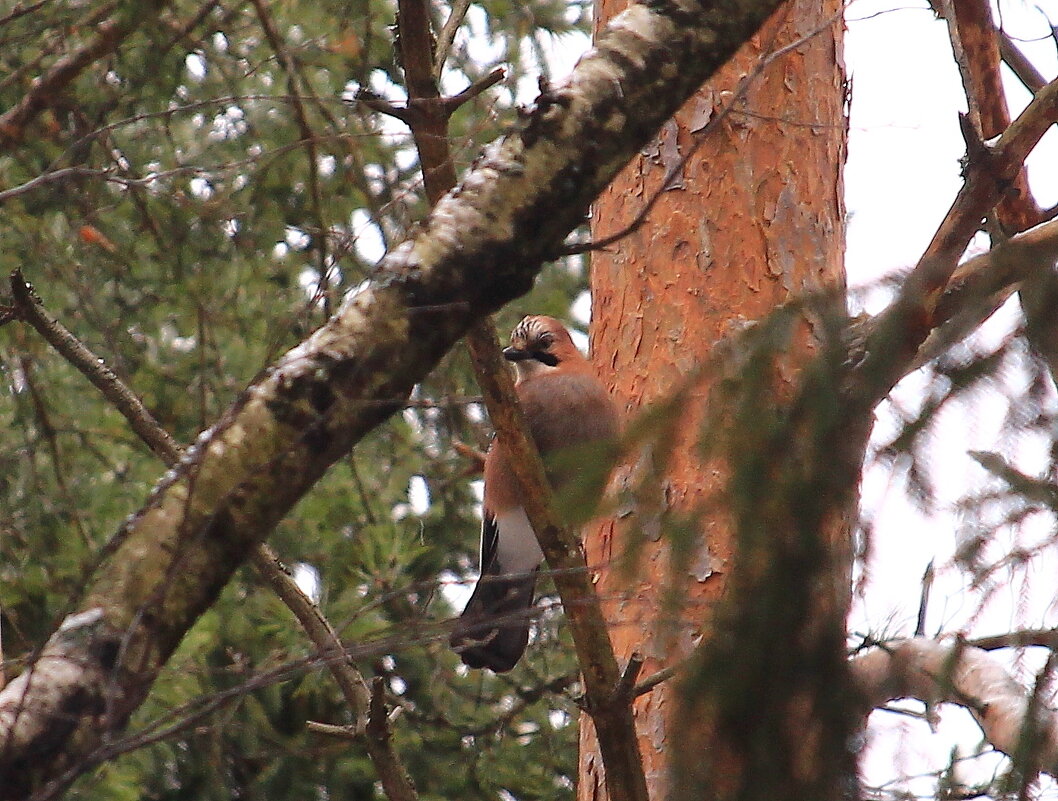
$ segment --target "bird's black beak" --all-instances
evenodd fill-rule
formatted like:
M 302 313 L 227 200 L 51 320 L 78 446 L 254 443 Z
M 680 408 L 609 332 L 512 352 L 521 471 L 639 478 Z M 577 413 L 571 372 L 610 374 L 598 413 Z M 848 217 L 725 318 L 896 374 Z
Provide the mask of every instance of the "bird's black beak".
M 533 358 L 533 353 L 523 350 L 510 346 L 503 349 L 502 354 L 508 361 L 517 362 Z

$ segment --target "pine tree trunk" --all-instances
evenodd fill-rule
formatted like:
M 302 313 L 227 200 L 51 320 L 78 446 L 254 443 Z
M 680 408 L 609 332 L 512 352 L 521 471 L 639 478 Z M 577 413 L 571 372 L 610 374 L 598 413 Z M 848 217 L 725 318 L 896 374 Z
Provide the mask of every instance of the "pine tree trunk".
M 666 125 L 661 133 L 600 197 L 593 209 L 593 238 L 599 239 L 627 225 L 658 190 L 670 168 L 688 149 L 705 124 L 730 104 L 731 111 L 709 134 L 639 230 L 592 257 L 592 358 L 610 379 L 614 395 L 628 416 L 670 393 L 684 374 L 708 357 L 716 341 L 795 295 L 842 282 L 844 245 L 843 167 L 846 135 L 841 3 L 799 0 L 783 7 L 749 44 Z M 641 507 L 620 520 L 606 522 L 587 533 L 587 561 L 598 569 L 598 591 L 605 600 L 616 651 L 622 664 L 635 649 L 646 658 L 642 677 L 687 657 L 697 636 L 707 636 L 710 607 L 723 593 L 734 564 L 730 521 L 721 513 L 708 515 L 700 527 L 705 546 L 692 560 L 679 591 L 687 602 L 682 619 L 674 627 L 663 621 L 664 589 L 672 586 L 666 540 L 657 538 L 656 521 Z M 666 681 L 638 699 L 635 708 L 640 747 L 653 799 L 668 795 L 668 771 L 674 751 L 700 750 L 716 744 L 672 740 L 677 684 Z M 654 511 L 692 509 L 717 491 L 725 473 L 721 465 L 703 465 L 688 435 L 673 448 Z M 601 765 L 588 719 L 581 728 L 579 801 L 606 799 Z M 633 578 L 613 564 L 633 526 L 648 538 Z M 766 54 L 807 36 L 807 41 L 763 67 L 741 98 L 733 95 L 742 76 L 753 72 Z M 599 0 L 596 18 L 601 25 L 623 8 L 625 0 Z M 617 476 L 617 483 L 634 481 L 631 467 Z M 689 408 L 685 431 L 693 430 L 696 413 Z M 700 402 L 709 390 L 703 384 L 693 395 Z

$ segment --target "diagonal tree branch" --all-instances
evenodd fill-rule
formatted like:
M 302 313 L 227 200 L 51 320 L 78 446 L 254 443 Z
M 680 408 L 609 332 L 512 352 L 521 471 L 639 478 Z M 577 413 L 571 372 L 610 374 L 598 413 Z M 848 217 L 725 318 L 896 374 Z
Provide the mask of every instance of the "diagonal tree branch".
M 1050 775 L 1058 775 L 1058 711 L 1041 707 L 1031 691 L 1014 681 L 1002 664 L 986 651 L 960 640 L 940 641 L 924 638 L 914 638 L 879 645 L 854 657 L 851 664 L 854 678 L 862 695 L 864 714 L 890 701 L 910 697 L 929 703 L 955 703 L 971 712 L 989 743 L 998 750 L 1013 757 L 1023 754 L 1029 744 L 1039 768 Z M 1033 732 L 1033 743 L 1025 743 L 1025 735 Z
M 21 271 L 16 270 L 10 277 L 10 285 L 18 317 L 28 323 L 61 355 L 88 379 L 126 419 L 133 430 L 148 447 L 169 467 L 179 460 L 181 448 L 157 422 L 135 394 L 128 389 L 108 367 L 64 326 L 47 312 L 33 287 L 24 280 Z
M 585 214 L 590 202 L 684 100 L 748 38 L 777 4 L 777 0 L 748 3 L 729 0 L 711 5 L 655 0 L 648 5 L 636 5 L 614 20 L 565 84 L 541 99 L 522 128 L 490 146 L 458 189 L 445 196 L 414 237 L 389 253 L 368 285 L 347 300 L 327 324 L 275 363 L 186 453 L 176 468 L 164 476 L 141 509 L 123 524 L 120 544 L 89 581 L 77 609 L 43 647 L 39 660 L 0 692 L 0 799 L 23 798 L 46 776 L 59 774 L 126 722 L 189 627 L 213 601 L 236 568 L 326 470 L 368 432 L 401 406 L 401 400 L 477 320 L 527 290 L 540 266 Z
M 865 355 L 856 372 L 859 385 L 855 401 L 871 409 L 915 363 L 920 347 L 939 322 L 938 307 L 963 252 L 984 218 L 996 204 L 1020 170 L 1026 158 L 1049 127 L 1058 120 L 1058 83 L 1057 79 L 1040 91 L 1026 109 L 1007 129 L 993 146 L 980 145 L 967 166 L 969 174 L 927 249 L 903 284 L 897 297 L 889 307 L 875 318 L 866 341 Z
M 0 147 L 9 147 L 21 140 L 26 126 L 62 91 L 88 67 L 103 56 L 116 50 L 125 39 L 144 23 L 159 14 L 168 4 L 168 0 L 148 0 L 147 2 L 121 5 L 113 16 L 97 25 L 97 33 L 84 47 L 60 59 L 37 80 L 19 102 L 0 115 Z
M 1000 31 L 999 42 L 1000 50 L 1003 60 L 1011 69 L 1026 88 L 1034 94 L 1046 85 L 1047 81 L 1035 66 L 1005 32 Z
M 262 543 L 252 551 L 251 560 L 259 574 L 295 616 L 327 665 L 357 722 L 346 730 L 353 737 L 364 737 L 369 754 L 389 801 L 415 801 L 417 795 L 390 742 L 388 731 L 377 724 L 371 727 L 372 694 L 363 677 L 346 654 L 346 650 L 337 633 L 315 603 L 304 594 L 276 555 L 266 544 Z M 135 394 L 91 351 L 57 320 L 47 313 L 39 297 L 17 271 L 10 276 L 16 316 L 27 322 L 98 389 L 123 415 L 137 434 L 168 467 L 177 464 L 182 454 L 182 449 L 153 417 Z M 75 776 L 77 771 L 70 771 L 67 780 Z
M 435 82 L 440 82 L 444 67 L 456 35 L 471 4 L 471 0 L 454 0 L 450 8 L 450 13 L 443 26 L 436 43 L 432 73 L 432 77 Z
M 1058 220 L 1052 220 L 1002 242 L 987 252 L 969 259 L 958 267 L 938 303 L 935 315 L 936 326 L 921 347 L 909 370 L 922 366 L 971 333 L 1016 291 L 1022 290 L 1026 281 L 1041 273 L 1049 273 L 1058 258 Z M 878 323 L 878 318 L 872 318 L 866 325 L 870 332 Z
M 354 665 L 336 631 L 317 605 L 303 593 L 274 552 L 264 542 L 250 554 L 253 565 L 295 616 L 324 659 L 356 720 L 352 727 L 342 727 L 345 732 L 362 739 L 388 801 L 416 801 L 418 795 L 391 741 L 383 695 L 379 692 L 377 683 L 381 677 L 377 677 L 371 689 Z

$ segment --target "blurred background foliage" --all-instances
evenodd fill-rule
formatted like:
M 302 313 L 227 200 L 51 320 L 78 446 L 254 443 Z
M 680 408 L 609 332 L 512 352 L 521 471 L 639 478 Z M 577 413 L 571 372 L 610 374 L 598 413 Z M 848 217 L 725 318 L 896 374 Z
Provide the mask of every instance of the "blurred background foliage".
M 145 20 L 114 52 L 90 66 L 0 157 L 0 273 L 21 269 L 52 313 L 111 366 L 178 440 L 189 444 L 267 364 L 318 326 L 426 210 L 415 152 L 405 127 L 365 109 L 354 97 L 361 87 L 400 103 L 402 78 L 393 50 L 395 3 L 376 0 L 253 3 L 240 0 L 174 0 L 151 16 L 146 3 L 44 2 L 0 5 L 0 110 L 12 107 L 46 69 L 88 46 L 104 20 L 142 14 Z M 528 659 L 506 677 L 465 672 L 448 648 L 442 622 L 463 602 L 458 583 L 474 575 L 479 521 L 472 461 L 455 453 L 453 441 L 484 450 L 490 435 L 465 353 L 457 351 L 416 392 L 412 405 L 374 433 L 325 477 L 270 538 L 347 642 L 361 646 L 363 673 L 386 677 L 391 703 L 403 711 L 394 727 L 396 746 L 423 798 L 570 798 L 576 769 L 575 672 L 557 614 L 546 610 Z M 244 569 L 185 639 L 128 732 L 197 715 L 160 742 L 131 751 L 79 780 L 68 799 L 376 799 L 383 795 L 361 746 L 307 732 L 306 721 L 351 722 L 329 674 L 305 663 L 313 649 L 287 611 L 250 569 Z M 8 677 L 61 620 L 103 543 L 146 496 L 163 468 L 94 389 L 28 327 L 10 323 L 1 329 L 3 396 L 0 406 L 0 599 Z M 489 0 L 471 7 L 441 81 L 451 95 L 503 63 L 508 79 L 462 108 L 452 119 L 453 149 L 461 172 L 483 144 L 514 123 L 518 83 L 535 83 L 551 41 L 586 29 L 590 5 L 557 0 Z M 584 330 L 570 310 L 587 289 L 584 264 L 577 258 L 548 268 L 534 293 L 497 319 L 502 332 L 528 310 L 555 315 Z M 202 703 L 244 684 L 253 688 L 207 710 Z M 432 9 L 438 31 L 449 11 L 439 2 Z

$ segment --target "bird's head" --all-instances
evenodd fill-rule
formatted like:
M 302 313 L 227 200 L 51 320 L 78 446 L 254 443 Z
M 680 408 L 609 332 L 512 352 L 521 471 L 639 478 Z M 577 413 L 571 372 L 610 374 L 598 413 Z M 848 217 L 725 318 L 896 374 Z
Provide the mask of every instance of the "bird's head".
M 540 315 L 531 315 L 522 319 L 512 332 L 510 346 L 503 350 L 504 357 L 514 363 L 520 379 L 524 379 L 539 373 L 558 369 L 565 363 L 583 361 L 583 357 L 573 343 L 569 333 L 562 323 L 552 317 Z

